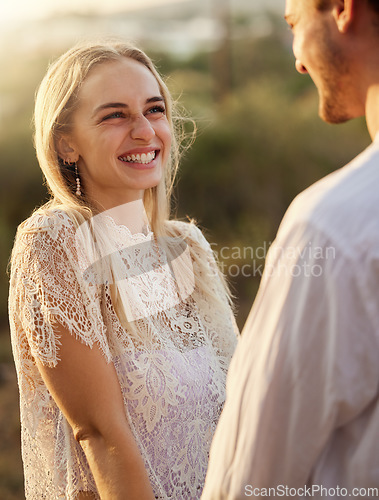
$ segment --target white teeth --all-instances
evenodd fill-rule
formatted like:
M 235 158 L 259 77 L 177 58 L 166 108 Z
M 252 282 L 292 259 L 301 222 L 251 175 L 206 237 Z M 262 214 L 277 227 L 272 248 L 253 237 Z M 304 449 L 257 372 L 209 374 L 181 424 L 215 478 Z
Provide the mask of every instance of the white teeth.
M 133 162 L 138 163 L 147 164 L 154 160 L 156 155 L 155 151 L 152 151 L 148 153 L 136 154 L 129 155 L 127 156 L 119 157 L 119 159 L 125 162 Z

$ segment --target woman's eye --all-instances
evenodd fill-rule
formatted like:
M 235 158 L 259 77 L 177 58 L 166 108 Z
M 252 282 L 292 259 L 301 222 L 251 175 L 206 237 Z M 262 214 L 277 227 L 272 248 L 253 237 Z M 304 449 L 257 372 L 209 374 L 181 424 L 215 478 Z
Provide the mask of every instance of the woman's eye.
M 103 121 L 106 120 L 114 118 L 120 118 L 124 117 L 124 113 L 119 111 L 116 111 L 108 115 L 106 115 L 103 119 Z
M 158 105 L 153 107 L 148 110 L 147 114 L 154 114 L 158 113 L 165 114 L 165 107 L 160 105 Z

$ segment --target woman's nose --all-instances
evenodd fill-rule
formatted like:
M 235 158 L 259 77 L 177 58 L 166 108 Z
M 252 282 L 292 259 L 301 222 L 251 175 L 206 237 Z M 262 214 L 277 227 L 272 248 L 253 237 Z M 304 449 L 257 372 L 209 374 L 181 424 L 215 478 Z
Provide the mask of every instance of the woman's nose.
M 150 122 L 144 115 L 135 116 L 132 123 L 131 136 L 134 139 L 141 139 L 147 141 L 152 139 L 155 135 L 155 131 Z

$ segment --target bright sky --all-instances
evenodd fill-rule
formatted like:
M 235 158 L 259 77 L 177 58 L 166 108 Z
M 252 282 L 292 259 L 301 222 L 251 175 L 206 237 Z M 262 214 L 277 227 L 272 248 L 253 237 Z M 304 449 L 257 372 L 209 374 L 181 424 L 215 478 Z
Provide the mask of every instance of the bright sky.
M 61 14 L 69 12 L 76 12 L 81 13 L 90 12 L 103 13 L 121 10 L 134 10 L 150 6 L 155 6 L 169 3 L 185 1 L 187 0 L 0 0 L 0 26 L 6 26 L 9 28 L 15 27 L 17 23 L 22 23 L 36 19 L 46 17 L 52 14 Z

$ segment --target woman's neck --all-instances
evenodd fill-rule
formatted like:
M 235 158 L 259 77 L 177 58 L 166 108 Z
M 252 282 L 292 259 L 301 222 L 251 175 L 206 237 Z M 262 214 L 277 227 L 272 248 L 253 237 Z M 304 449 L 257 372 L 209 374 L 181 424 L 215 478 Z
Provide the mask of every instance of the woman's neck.
M 117 206 L 102 212 L 105 215 L 109 216 L 114 220 L 116 224 L 125 226 L 129 229 L 132 234 L 141 233 L 144 229 L 148 222 L 147 216 L 144 208 L 143 199 L 139 199 L 134 201 L 126 203 L 122 205 Z

